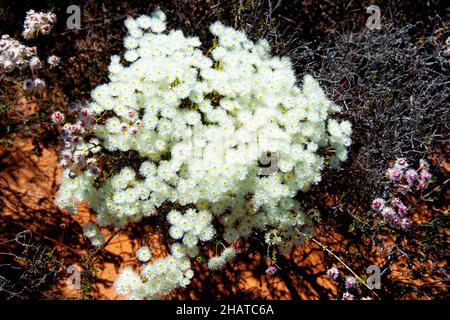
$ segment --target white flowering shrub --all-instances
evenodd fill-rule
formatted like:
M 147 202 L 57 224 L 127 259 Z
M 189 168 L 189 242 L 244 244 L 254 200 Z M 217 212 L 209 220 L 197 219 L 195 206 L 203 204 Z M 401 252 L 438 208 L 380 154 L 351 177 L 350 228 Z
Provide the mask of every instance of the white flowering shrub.
M 304 76 L 303 86 L 299 88 L 290 59 L 271 56 L 268 41 L 251 42 L 244 33 L 225 26 L 218 22 L 209 27 L 215 40 L 212 48 L 206 53 L 201 50 L 199 38 L 184 36 L 180 30 L 166 31 L 165 14 L 159 11 L 150 16 L 142 16 L 124 21 L 129 33 L 124 40 L 125 49 L 124 64 L 119 56 L 112 56 L 109 68 L 109 82 L 93 89 L 91 103 L 85 106 L 72 106 L 71 110 L 79 113 L 75 123 L 66 123 L 61 130 L 66 145 L 61 154 L 61 164 L 65 168 L 57 201 L 60 206 L 76 213 L 78 202 L 85 201 L 97 214 L 97 224 L 103 227 L 112 225 L 121 228 L 146 216 L 165 215 L 170 226 L 168 233 L 173 239 L 170 256 L 156 260 L 146 248 L 137 253 L 139 260 L 148 262 L 142 266 L 139 275 L 129 268 L 122 270 L 114 286 L 118 293 L 134 299 L 161 297 L 175 288 L 188 285 L 193 275 L 189 258 L 196 257 L 199 247 L 216 238 L 230 246 L 207 262 L 210 269 L 216 270 L 235 257 L 235 252 L 231 245 L 236 239 L 248 237 L 255 230 L 265 231 L 267 244 L 287 250 L 300 241 L 296 229 L 306 225 L 307 220 L 294 196 L 320 181 L 322 169 L 328 164 L 336 166 L 348 156 L 346 147 L 350 145 L 351 124 L 346 121 L 339 122 L 328 117 L 341 109 L 327 98 L 317 82 L 310 76 Z M 267 175 L 261 173 L 261 157 L 269 156 L 277 162 L 276 170 Z M 85 228 L 85 234 L 101 246 L 102 235 L 98 228 L 91 224 Z M 161 208 L 168 203 L 172 209 L 168 212 Z

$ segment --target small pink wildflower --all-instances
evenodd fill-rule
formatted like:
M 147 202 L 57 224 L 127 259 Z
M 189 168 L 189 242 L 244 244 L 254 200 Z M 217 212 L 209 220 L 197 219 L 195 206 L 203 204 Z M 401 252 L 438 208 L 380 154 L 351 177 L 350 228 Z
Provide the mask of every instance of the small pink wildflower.
M 52 55 L 47 58 L 47 63 L 51 66 L 53 67 L 59 65 L 60 61 L 60 58 L 59 57 L 55 55 Z
M 392 168 L 388 169 L 387 173 L 387 177 L 392 181 L 399 181 L 401 178 L 403 174 L 403 167 L 396 165 Z
M 61 112 L 58 111 L 54 112 L 51 116 L 51 118 L 52 122 L 57 123 L 59 123 L 63 121 L 64 120 L 64 116 Z
M 424 181 L 425 182 L 426 182 L 431 178 L 431 174 L 426 170 L 422 170 L 420 174 L 420 179 Z
M 334 280 L 336 280 L 339 276 L 339 270 L 335 267 L 331 267 L 333 268 L 328 269 L 326 273 L 327 273 L 328 276 Z
M 404 168 L 408 167 L 408 162 L 407 164 L 406 159 L 402 158 L 400 158 L 396 160 L 395 165 L 396 166 L 400 166 L 398 167 Z
M 394 215 L 395 217 L 395 212 L 393 208 L 389 207 L 385 207 L 382 211 L 382 214 L 384 218 L 388 220 L 389 219 L 391 219 Z
M 403 215 L 407 210 L 407 208 L 399 198 L 394 198 L 391 202 L 391 204 L 392 206 L 397 208 L 398 212 Z
M 277 271 L 277 268 L 274 266 L 270 266 L 272 267 L 267 268 L 265 272 L 267 274 L 271 276 L 275 275 Z
M 409 228 L 411 224 L 411 221 L 407 218 L 403 218 L 400 222 L 400 224 L 401 228 L 405 230 Z
M 37 79 L 34 79 L 33 87 L 38 90 L 44 89 L 46 86 L 46 85 L 45 81 L 39 78 L 35 78 Z
M 385 200 L 381 198 L 376 198 L 372 203 L 372 208 L 376 211 L 380 211 L 384 208 L 385 204 Z
M 350 289 L 354 287 L 356 284 L 356 279 L 354 277 L 350 276 L 348 277 L 346 277 L 345 282 L 345 287 L 346 289 Z
M 406 179 L 410 188 L 412 188 L 414 186 L 418 176 L 416 170 L 412 169 L 410 169 L 406 171 Z
M 429 166 L 428 162 L 422 159 L 421 158 L 419 165 L 419 169 L 424 170 L 429 170 Z

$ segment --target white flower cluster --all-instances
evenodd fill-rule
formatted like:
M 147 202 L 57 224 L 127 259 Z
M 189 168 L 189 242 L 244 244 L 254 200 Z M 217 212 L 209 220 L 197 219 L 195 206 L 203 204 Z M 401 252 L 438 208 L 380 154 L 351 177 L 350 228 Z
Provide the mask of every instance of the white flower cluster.
M 202 211 L 198 212 L 193 209 L 188 209 L 183 216 L 179 211 L 173 210 L 167 214 L 168 220 L 172 225 L 168 232 L 173 239 L 182 239 L 183 244 L 190 248 L 195 247 L 199 241 L 210 241 L 215 233 L 215 231 L 211 223 L 212 221 L 212 215 L 206 211 Z
M 93 186 L 95 175 L 90 171 L 85 171 L 79 175 L 74 177 L 70 176 L 71 170 L 66 168 L 63 173 L 60 180 L 61 187 L 59 191 L 59 194 L 56 199 L 59 206 L 63 207 L 67 209 L 72 213 L 77 213 L 78 209 L 78 203 L 85 200 L 89 202 L 97 200 L 96 191 Z M 101 225 L 107 225 L 100 223 L 97 215 L 97 222 Z
M 27 13 L 26 18 L 24 22 L 24 29 L 22 34 L 25 39 L 30 39 L 36 37 L 40 33 L 44 35 L 49 34 L 53 25 L 56 21 L 56 15 L 51 12 L 36 12 L 33 10 L 29 10 Z
M 36 55 L 37 53 L 36 47 L 28 47 L 22 44 L 18 41 L 12 38 L 8 35 L 3 35 L 0 41 L 0 73 L 5 73 L 13 71 L 16 69 L 22 69 L 28 65 L 32 68 L 36 68 L 38 64 L 39 59 Z
M 83 228 L 83 232 L 85 236 L 89 238 L 94 246 L 100 246 L 104 244 L 104 235 L 99 231 L 98 227 L 95 223 L 91 222 L 88 222 Z
M 217 270 L 221 270 L 227 261 L 230 261 L 234 259 L 236 253 L 234 248 L 230 247 L 229 247 L 222 251 L 221 255 L 211 257 L 208 262 L 208 268 L 213 271 Z
M 159 259 L 152 263 L 148 263 L 143 265 L 140 271 L 140 276 L 129 267 L 122 269 L 118 277 L 114 283 L 114 287 L 117 293 L 125 296 L 129 299 L 133 300 L 146 298 L 155 299 L 159 298 L 170 293 L 174 288 L 187 286 L 194 274 L 190 267 L 190 261 L 187 257 L 177 258 L 171 255 L 163 259 Z
M 171 211 L 167 217 L 171 225 L 169 233 L 175 240 L 180 239 L 183 244 L 177 252 L 179 257 L 174 259 L 183 259 L 180 253 L 194 250 L 199 240 L 208 241 L 214 234 L 212 220 L 222 224 L 224 231 L 223 238 L 228 243 L 250 235 L 254 229 L 263 229 L 269 234 L 276 230 L 278 242 L 273 244 L 288 250 L 298 238 L 295 228 L 305 225 L 305 217 L 294 197 L 299 190 L 307 191 L 311 184 L 319 183 L 326 158 L 321 151 L 331 147 L 334 154 L 330 161 L 333 166 L 346 159 L 351 131 L 350 123 L 327 119 L 329 115 L 341 110 L 327 98 L 317 82 L 310 76 L 305 76 L 301 88 L 296 85 L 296 79 L 290 59 L 271 56 L 268 42 L 263 39 L 254 44 L 244 33 L 217 23 L 209 28 L 217 41 L 207 56 L 199 49 L 200 41 L 195 37 L 185 37 L 180 30 L 166 31 L 165 14 L 159 11 L 152 15 L 126 20 L 129 35 L 124 39 L 126 64 L 121 64 L 119 56 L 113 56 L 109 68 L 109 83 L 98 86 L 92 93 L 93 102 L 88 107 L 90 114 L 109 114 L 109 118 L 92 126 L 93 131 L 107 152 L 137 152 L 142 160 L 138 173 L 130 167 L 122 168 L 119 173 L 109 178 L 95 191 L 85 185 L 92 184 L 92 177 L 84 174 L 70 180 L 63 178 L 58 203 L 64 207 L 73 207 L 74 203 L 85 196 L 103 224 L 111 224 L 120 227 L 154 213 L 163 203 L 197 207 L 185 212 Z M 268 175 L 260 175 L 261 157 L 269 153 L 277 159 L 277 171 Z M 169 287 L 166 281 L 175 286 L 184 283 L 180 276 L 174 283 L 163 274 L 158 279 L 162 282 L 151 286 Z M 220 269 L 221 256 L 208 264 L 214 269 Z M 130 288 L 118 280 L 120 292 L 124 292 Z M 150 292 L 165 292 L 160 288 Z M 76 190 L 75 183 L 83 189 Z

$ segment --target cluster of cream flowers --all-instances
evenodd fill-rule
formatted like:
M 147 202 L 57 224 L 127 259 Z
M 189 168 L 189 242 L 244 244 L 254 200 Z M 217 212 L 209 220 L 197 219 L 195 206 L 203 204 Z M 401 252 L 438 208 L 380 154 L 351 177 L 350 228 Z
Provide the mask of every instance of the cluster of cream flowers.
M 154 263 L 148 263 L 143 265 L 140 271 L 140 276 L 129 267 L 127 267 L 121 270 L 118 277 L 114 283 L 114 287 L 117 293 L 124 296 L 132 300 L 138 300 L 146 298 L 158 299 L 165 295 L 169 294 L 174 288 L 187 286 L 190 282 L 190 279 L 194 276 L 194 272 L 190 268 L 190 260 L 186 257 L 177 258 L 171 254 L 165 258 L 156 260 Z
M 247 237 L 256 229 L 266 231 L 266 243 L 288 251 L 299 238 L 296 229 L 306 224 L 306 219 L 294 197 L 299 190 L 304 191 L 320 181 L 325 158 L 321 151 L 327 147 L 335 152 L 330 161 L 334 166 L 347 157 L 346 147 L 350 144 L 351 124 L 328 119 L 329 115 L 340 110 L 325 95 L 317 82 L 310 76 L 304 76 L 303 87 L 298 87 L 290 59 L 271 56 L 268 41 L 251 42 L 244 33 L 225 26 L 218 22 L 209 27 L 216 40 L 212 49 L 205 55 L 199 48 L 201 44 L 197 37 L 185 37 L 180 30 L 166 31 L 165 14 L 159 11 L 152 15 L 125 20 L 129 35 L 124 39 L 126 63 L 122 64 L 119 56 L 113 56 L 109 68 L 109 83 L 98 86 L 92 93 L 93 102 L 88 106 L 89 114 L 111 114 L 107 120 L 91 127 L 105 150 L 117 152 L 136 151 L 142 160 L 138 172 L 127 166 L 96 189 L 92 186 L 96 175 L 87 171 L 69 177 L 69 168 L 64 174 L 57 200 L 60 206 L 75 210 L 78 201 L 84 199 L 97 214 L 97 223 L 102 226 L 111 225 L 121 227 L 152 214 L 164 203 L 195 207 L 183 213 L 173 210 L 166 216 L 171 226 L 169 233 L 175 240 L 170 257 L 149 263 L 141 271 L 142 280 L 129 269 L 122 272 L 115 285 L 118 292 L 133 297 L 155 297 L 179 286 L 188 284 L 191 276 L 188 257 L 194 257 L 200 241 L 209 241 L 215 233 L 213 222 L 223 225 L 223 239 L 229 244 L 241 237 Z M 269 175 L 262 175 L 260 158 L 269 154 L 276 159 L 277 170 Z M 235 253 L 230 249 L 208 264 L 217 270 Z

